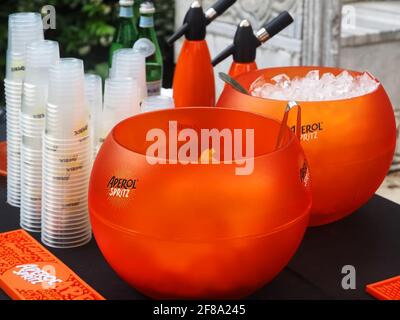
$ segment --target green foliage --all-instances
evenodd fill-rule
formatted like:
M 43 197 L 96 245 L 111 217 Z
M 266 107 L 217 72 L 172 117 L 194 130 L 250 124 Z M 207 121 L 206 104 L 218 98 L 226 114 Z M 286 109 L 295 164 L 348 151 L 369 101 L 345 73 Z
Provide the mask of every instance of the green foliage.
M 86 71 L 94 72 L 98 73 L 104 77 L 108 72 L 106 62 L 108 58 L 108 48 L 111 43 L 115 30 L 115 22 L 118 12 L 118 0 L 1 0 L 0 5 L 0 75 L 4 79 L 5 63 L 5 52 L 7 45 L 7 19 L 8 15 L 14 12 L 31 11 L 40 12 L 42 7 L 46 5 L 53 5 L 56 9 L 56 30 L 47 30 L 44 38 L 58 41 L 60 44 L 61 54 L 64 58 L 68 56 L 84 59 Z M 156 25 L 160 39 L 160 44 L 169 62 L 172 61 L 172 51 L 166 44 L 165 39 L 172 33 L 174 26 L 174 0 L 164 0 L 155 2 L 158 12 L 156 16 Z

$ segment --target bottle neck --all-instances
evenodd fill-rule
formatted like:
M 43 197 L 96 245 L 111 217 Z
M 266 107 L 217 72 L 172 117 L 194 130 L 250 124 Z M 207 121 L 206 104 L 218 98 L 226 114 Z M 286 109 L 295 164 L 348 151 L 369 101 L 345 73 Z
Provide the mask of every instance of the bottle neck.
M 120 6 L 119 13 L 119 17 L 126 18 L 132 18 L 133 16 L 133 7 L 131 6 Z
M 139 27 L 142 28 L 154 28 L 154 15 L 152 14 L 143 14 L 140 16 Z

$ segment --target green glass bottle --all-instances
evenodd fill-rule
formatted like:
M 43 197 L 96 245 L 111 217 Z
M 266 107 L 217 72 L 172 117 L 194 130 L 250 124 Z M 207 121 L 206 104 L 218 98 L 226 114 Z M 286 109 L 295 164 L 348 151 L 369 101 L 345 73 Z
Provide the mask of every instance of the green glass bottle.
M 135 0 L 134 5 L 134 15 L 137 19 L 138 21 L 140 16 L 140 6 L 143 1 L 144 0 Z
M 119 2 L 120 8 L 118 20 L 118 28 L 116 32 L 112 43 L 110 48 L 109 55 L 109 64 L 111 68 L 113 53 L 117 50 L 123 48 L 131 48 L 138 38 L 137 20 L 134 14 L 134 10 L 133 8 L 134 4 L 134 0 L 120 0 Z
M 146 59 L 146 76 L 148 92 L 148 96 L 160 95 L 162 85 L 163 71 L 163 59 L 160 47 L 158 41 L 154 25 L 154 20 L 155 8 L 153 2 L 146 1 L 141 4 L 140 9 L 139 32 L 139 38 L 146 38 L 150 40 L 154 44 L 156 49 L 154 54 Z

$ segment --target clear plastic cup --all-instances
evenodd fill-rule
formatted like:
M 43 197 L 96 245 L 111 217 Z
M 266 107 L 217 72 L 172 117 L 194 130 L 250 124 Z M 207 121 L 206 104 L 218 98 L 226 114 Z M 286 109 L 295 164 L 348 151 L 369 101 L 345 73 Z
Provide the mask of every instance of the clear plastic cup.
M 43 209 L 43 221 L 50 222 L 55 225 L 61 225 L 65 226 L 69 225 L 73 226 L 82 225 L 89 222 L 89 219 L 87 214 L 87 210 L 81 210 L 83 209 L 72 211 L 64 211 L 66 210 L 60 212 L 59 208 L 56 209 L 48 205 L 48 209 L 47 207 Z
M 165 96 L 153 96 L 145 98 L 142 102 L 141 107 L 141 113 L 155 111 L 159 110 L 170 109 L 174 108 L 174 102 L 172 98 Z
M 84 196 L 88 197 L 88 187 L 66 189 L 61 187 L 59 188 L 56 186 L 46 186 L 47 193 L 51 196 L 55 197 L 68 196 Z
M 102 80 L 100 76 L 92 74 L 86 74 L 85 77 L 85 94 L 87 102 L 89 107 L 90 113 L 90 125 L 91 133 L 90 131 L 91 139 L 91 143 L 93 154 L 95 154 L 95 143 L 98 139 L 100 130 L 99 127 L 101 124 L 101 117 L 103 110 L 103 97 Z
M 27 47 L 26 62 L 25 81 L 24 85 L 29 93 L 29 89 L 33 90 L 37 89 L 32 86 L 38 86 L 43 85 L 47 87 L 48 85 L 49 72 L 49 68 L 53 65 L 58 63 L 60 58 L 59 47 L 58 42 L 54 41 L 46 40 L 40 40 L 30 43 Z
M 42 240 L 45 239 L 52 243 L 56 244 L 60 244 L 71 245 L 76 243 L 80 243 L 85 239 L 91 238 L 91 228 L 88 228 L 84 230 L 77 234 L 78 233 L 70 234 L 71 235 L 65 234 L 54 234 L 49 230 L 47 230 L 45 225 L 42 225 Z
M 47 216 L 42 220 L 45 222 L 49 229 L 56 230 L 65 230 L 66 228 L 70 228 L 71 232 L 78 229 L 82 229 L 86 228 L 90 226 L 90 221 L 87 217 L 71 219 L 69 217 L 67 218 L 62 219 L 59 217 L 55 220 L 48 216 Z
M 20 224 L 21 228 L 29 232 L 36 233 L 42 232 L 41 231 L 41 224 L 31 224 L 21 221 Z
M 63 242 L 67 243 L 68 242 L 73 243 L 80 240 L 85 239 L 89 236 L 89 233 L 91 236 L 91 229 L 87 228 L 78 232 L 53 232 L 50 230 L 48 230 L 46 225 L 45 224 L 41 227 L 45 232 L 45 233 L 44 237 L 51 241 L 58 242 Z
M 77 135 L 88 135 L 89 111 L 85 100 L 84 87 L 84 81 L 83 64 L 82 60 L 71 58 L 59 59 L 59 63 L 54 65 L 50 68 L 49 79 L 49 84 L 48 103 L 46 109 L 46 133 L 50 136 L 61 139 L 69 139 L 73 138 Z
M 62 144 L 58 142 L 54 142 L 50 141 L 47 139 L 44 140 L 44 144 L 46 147 L 46 152 L 47 150 L 50 154 L 55 153 L 59 151 L 65 152 L 65 151 L 69 152 L 73 152 L 75 150 L 81 151 L 82 150 L 86 150 L 84 149 L 90 147 L 90 140 L 85 140 L 81 141 L 77 139 L 75 143 L 64 143 Z
M 67 232 L 61 229 L 60 230 L 56 230 L 49 228 L 44 223 L 43 229 L 45 230 L 47 238 L 51 239 L 74 240 L 85 238 L 91 233 L 91 231 L 90 227 L 82 228 L 80 231 L 79 229 L 71 231 L 67 233 Z
M 24 221 L 32 223 L 37 223 L 40 227 L 41 221 L 41 207 L 40 203 L 34 204 L 26 204 L 22 202 L 21 201 L 20 217 L 20 221 Z
M 47 211 L 54 216 L 51 217 L 55 218 L 60 217 L 68 215 L 69 216 L 78 216 L 83 218 L 85 213 L 87 215 L 87 206 L 86 201 L 80 202 L 71 202 L 65 201 L 65 202 L 57 200 L 49 199 L 44 195 L 42 199 L 43 203 L 43 210 Z
M 132 78 L 138 80 L 139 94 L 139 100 L 142 101 L 147 95 L 146 72 L 146 67 L 145 63 L 146 59 L 144 55 L 138 52 L 133 49 L 120 49 L 114 52 L 112 60 L 112 68 L 110 71 L 110 78 Z
M 38 223 L 40 227 L 41 221 L 40 212 L 39 210 L 39 214 L 35 216 L 31 216 L 21 215 L 20 220 L 20 222 L 24 221 L 25 223 L 33 225 L 35 224 L 36 226 Z M 24 209 L 21 209 L 21 213 L 22 211 Z
M 42 231 L 42 242 L 46 245 L 50 247 L 62 249 L 74 248 L 79 247 L 85 245 L 90 242 L 92 236 L 91 233 L 86 237 L 82 238 L 81 240 L 73 241 L 68 240 L 60 241 L 54 241 L 51 239 L 47 238 L 45 234 Z
M 42 232 L 45 233 L 44 237 L 49 241 L 54 244 L 62 242 L 67 245 L 71 245 L 80 241 L 76 240 L 83 239 L 89 239 L 90 240 L 92 232 L 90 226 L 85 228 L 73 230 L 73 232 L 65 233 L 64 229 L 69 229 L 68 227 L 64 228 L 57 229 L 53 229 L 47 225 L 42 224 Z
M 43 219 L 47 219 L 47 221 L 51 221 L 54 223 L 60 223 L 64 225 L 70 223 L 76 223 L 80 222 L 89 221 L 89 218 L 87 212 L 89 208 L 83 206 L 79 207 L 65 207 L 58 205 L 54 205 L 54 204 L 43 199 L 42 213 Z
M 6 79 L 13 79 L 17 81 L 23 81 L 25 73 L 26 50 L 28 45 L 33 42 L 44 38 L 43 27 L 41 16 L 39 13 L 23 12 L 9 15 L 8 26 L 8 41 L 7 56 Z
M 49 233 L 53 235 L 64 235 L 69 233 L 71 235 L 75 235 L 84 234 L 88 233 L 91 228 L 90 223 L 89 221 L 80 221 L 61 224 L 57 223 L 53 223 L 53 221 L 43 220 L 43 224 L 47 231 Z

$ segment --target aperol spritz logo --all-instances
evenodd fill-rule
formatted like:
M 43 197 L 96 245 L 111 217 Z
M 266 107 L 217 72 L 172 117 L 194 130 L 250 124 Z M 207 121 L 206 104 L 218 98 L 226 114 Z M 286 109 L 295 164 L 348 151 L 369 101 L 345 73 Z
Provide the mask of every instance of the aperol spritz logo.
M 46 266 L 42 268 L 35 264 L 26 264 L 24 265 L 20 265 L 16 266 L 16 270 L 13 271 L 13 274 L 21 278 L 27 282 L 33 285 L 41 285 L 44 289 L 48 289 L 55 288 L 56 284 L 62 282 L 62 280 L 56 277 L 55 272 L 55 268 L 52 266 Z
M 306 141 L 317 140 L 319 137 L 319 132 L 324 131 L 323 124 L 322 122 L 317 122 L 315 123 L 309 124 L 301 126 L 301 141 Z M 294 132 L 296 132 L 296 126 L 292 126 L 291 129 Z
M 174 165 L 178 164 L 187 165 L 195 164 L 210 165 L 236 165 L 235 172 L 236 175 L 249 175 L 253 173 L 254 169 L 254 140 L 255 138 L 254 129 L 203 129 L 195 128 L 173 121 L 169 121 L 168 132 L 159 128 L 150 129 L 147 133 L 146 142 L 154 142 L 147 148 L 146 155 L 147 162 L 152 165 L 160 164 L 167 165 Z
M 111 197 L 124 198 L 129 198 L 131 194 L 132 191 L 136 190 L 137 183 L 137 179 L 125 178 L 121 178 L 114 176 L 109 180 L 107 187 L 109 188 L 109 196 Z

